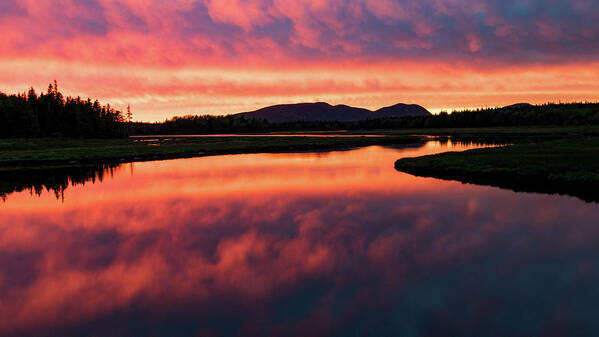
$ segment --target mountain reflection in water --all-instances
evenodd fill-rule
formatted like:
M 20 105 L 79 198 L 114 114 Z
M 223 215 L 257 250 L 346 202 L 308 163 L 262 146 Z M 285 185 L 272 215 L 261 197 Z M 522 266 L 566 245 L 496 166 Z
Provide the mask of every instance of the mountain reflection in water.
M 51 191 L 33 195 L 26 191 L 10 193 L 0 207 L 0 336 L 248 336 L 595 336 L 598 331 L 599 238 L 597 226 L 598 204 L 588 204 L 571 197 L 518 193 L 500 189 L 412 176 L 395 171 L 393 164 L 397 158 L 472 147 L 462 144 L 431 142 L 419 148 L 371 147 L 349 151 L 322 153 L 236 155 L 129 164 L 113 171 L 111 178 L 61 188 L 64 203 Z

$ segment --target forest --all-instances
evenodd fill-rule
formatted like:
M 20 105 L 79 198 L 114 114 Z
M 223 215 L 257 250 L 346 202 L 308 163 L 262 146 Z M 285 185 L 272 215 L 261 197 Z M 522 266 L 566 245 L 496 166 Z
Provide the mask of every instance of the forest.
M 96 100 L 68 97 L 59 92 L 58 86 L 55 82 L 48 86 L 47 92 L 38 95 L 33 88 L 22 94 L 12 95 L 0 94 L 0 138 L 29 138 L 52 137 L 85 138 L 121 138 L 130 135 L 154 135 L 277 132 L 284 131 L 318 131 L 396 129 L 453 128 L 467 128 L 512 126 L 568 126 L 599 125 L 599 103 L 569 103 L 534 105 L 525 104 L 500 108 L 492 108 L 458 111 L 429 116 L 371 119 L 350 122 L 328 121 L 301 121 L 281 123 L 273 123 L 266 120 L 236 115 L 219 116 L 203 115 L 191 115 L 176 117 L 155 123 L 131 122 L 132 114 L 128 106 L 126 114 L 107 105 L 102 105 Z
M 235 133 L 257 133 L 275 131 L 277 130 L 277 124 L 270 123 L 263 119 L 252 118 L 241 116 L 228 115 L 224 116 L 200 115 L 186 115 L 188 116 L 176 117 L 163 121 L 165 122 L 150 123 L 134 122 L 129 124 L 128 129 L 131 135 L 153 135 L 196 134 Z
M 52 137 L 88 138 L 118 138 L 127 136 L 126 121 L 122 112 L 114 109 L 107 105 L 102 105 L 96 100 L 66 97 L 58 90 L 58 86 L 55 81 L 49 85 L 46 93 L 37 94 L 33 88 L 25 93 L 14 95 L 7 95 L 0 92 L 0 138 L 29 138 Z
M 383 129 L 464 128 L 530 126 L 570 126 L 599 125 L 599 103 L 561 103 L 559 104 L 529 105 L 522 105 L 500 108 L 492 108 L 458 111 L 447 113 L 443 112 L 437 115 L 394 118 L 368 119 L 352 122 L 326 121 L 300 121 L 284 123 L 271 123 L 262 119 L 257 119 L 240 116 L 191 116 L 175 117 L 159 123 L 132 123 L 129 130 L 133 135 L 225 133 L 238 132 L 242 133 L 261 132 L 294 131 L 372 130 Z

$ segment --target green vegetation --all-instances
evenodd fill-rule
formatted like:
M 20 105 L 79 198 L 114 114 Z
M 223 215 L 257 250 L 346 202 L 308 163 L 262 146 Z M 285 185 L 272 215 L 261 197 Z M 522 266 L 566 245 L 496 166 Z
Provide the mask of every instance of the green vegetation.
M 486 142 L 510 143 L 568 137 L 599 135 L 599 125 L 586 127 L 533 127 L 519 128 L 515 127 L 493 128 L 415 129 L 363 131 L 359 133 L 355 131 L 335 132 L 348 136 L 355 135 L 355 137 L 265 137 L 256 136 L 238 137 L 170 137 L 166 136 L 145 138 L 93 139 L 54 138 L 0 139 L 0 170 L 6 170 L 10 168 L 87 163 L 102 163 L 114 161 L 133 161 L 166 158 L 187 157 L 216 154 L 239 153 L 301 151 L 334 149 L 381 144 L 401 144 L 411 142 L 420 142 L 430 137 L 450 137 L 455 140 L 470 140 Z M 359 135 L 365 133 L 384 136 L 386 137 L 364 137 Z M 288 133 L 292 135 L 299 133 Z
M 70 166 L 82 164 L 120 162 L 189 157 L 219 154 L 271 152 L 309 151 L 347 148 L 371 145 L 413 143 L 421 140 L 416 137 L 403 136 L 389 137 L 361 137 L 354 137 L 211 137 L 189 138 L 166 137 L 156 138 L 100 139 L 69 139 L 65 138 L 31 139 L 8 139 L 0 140 L 0 171 L 46 166 Z
M 26 168 L 46 166 L 62 166 L 171 158 L 190 157 L 217 154 L 306 151 L 346 148 L 371 145 L 398 144 L 421 142 L 431 137 L 450 137 L 454 140 L 458 140 L 503 143 L 516 143 L 565 138 L 599 136 L 599 126 L 588 127 L 551 127 L 446 129 L 380 130 L 363 133 L 382 135 L 386 137 L 362 137 L 354 131 L 340 132 L 335 134 L 355 135 L 355 137 L 264 137 L 257 136 L 235 137 L 168 137 L 101 139 L 45 138 L 11 139 L 0 139 L 0 172 L 18 168 Z
M 563 193 L 577 196 L 586 200 L 599 201 L 599 131 L 599 127 L 530 127 L 522 128 L 493 128 L 393 130 L 382 130 L 367 132 L 371 134 L 380 134 L 386 137 L 277 137 L 258 136 L 234 137 L 167 137 L 104 139 L 40 138 L 0 140 L 0 182 L 0 198 L 14 191 L 30 188 L 38 194 L 43 188 L 54 190 L 58 198 L 67 185 L 102 178 L 100 173 L 125 162 L 241 153 L 316 151 L 348 148 L 372 145 L 386 145 L 420 143 L 431 137 L 456 141 L 472 141 L 484 143 L 509 143 L 517 145 L 503 147 L 442 154 L 417 158 L 401 159 L 396 164 L 396 169 L 417 175 L 456 180 L 464 182 L 490 185 L 522 191 L 557 193 Z M 345 135 L 353 135 L 349 130 Z
M 591 201 L 599 201 L 599 137 L 582 137 L 568 138 L 528 144 L 519 144 L 503 147 L 479 149 L 460 152 L 451 152 L 414 158 L 406 158 L 398 160 L 395 164 L 396 169 L 415 175 L 455 180 L 463 182 L 490 185 L 522 191 L 569 194 Z
M 0 140 L 0 199 L 4 199 L 13 192 L 28 190 L 38 195 L 44 190 L 53 191 L 57 198 L 61 198 L 65 189 L 70 185 L 84 184 L 89 181 L 102 180 L 104 175 L 109 174 L 124 162 L 192 157 L 221 154 L 306 151 L 341 149 L 371 145 L 412 144 L 421 140 L 417 137 L 402 136 L 392 137 L 356 137 L 343 138 L 303 137 L 204 137 L 200 138 L 164 137 L 117 139 L 78 139 L 56 138 L 20 139 L 8 139 Z

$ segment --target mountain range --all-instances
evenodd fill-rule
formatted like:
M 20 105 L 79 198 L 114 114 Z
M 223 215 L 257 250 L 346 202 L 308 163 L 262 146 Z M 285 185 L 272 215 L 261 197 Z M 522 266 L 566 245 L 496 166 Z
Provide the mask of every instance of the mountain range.
M 431 115 L 429 111 L 419 105 L 411 104 L 398 104 L 373 111 L 368 109 L 353 107 L 345 105 L 332 105 L 322 102 L 315 103 L 305 103 L 276 105 L 263 108 L 258 110 L 236 114 L 241 116 L 265 119 L 270 122 L 277 123 L 299 121 L 356 121 L 368 119 L 387 118 L 413 116 L 427 116 Z

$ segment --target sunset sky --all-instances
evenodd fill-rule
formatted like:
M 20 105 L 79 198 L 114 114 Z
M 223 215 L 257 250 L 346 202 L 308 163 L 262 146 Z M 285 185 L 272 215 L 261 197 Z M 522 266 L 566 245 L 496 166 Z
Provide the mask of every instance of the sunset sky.
M 185 114 L 223 114 L 246 111 L 273 104 L 320 101 L 370 108 L 377 108 L 401 102 L 419 104 L 434 112 L 444 109 L 505 105 L 520 102 L 599 101 L 599 0 L 587 0 L 281 0 L 0 0 L 0 91 L 7 93 L 23 92 L 31 86 L 40 91 L 55 79 L 65 94 L 96 98 L 120 109 L 130 103 L 136 120 L 154 121 Z

